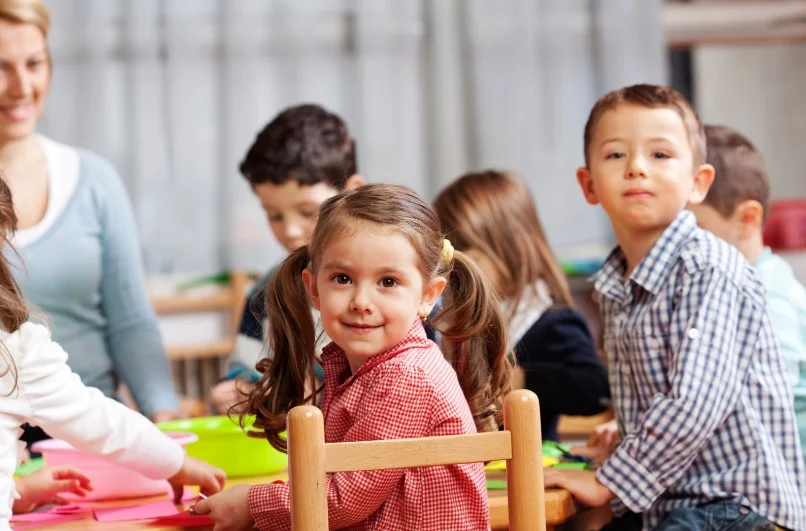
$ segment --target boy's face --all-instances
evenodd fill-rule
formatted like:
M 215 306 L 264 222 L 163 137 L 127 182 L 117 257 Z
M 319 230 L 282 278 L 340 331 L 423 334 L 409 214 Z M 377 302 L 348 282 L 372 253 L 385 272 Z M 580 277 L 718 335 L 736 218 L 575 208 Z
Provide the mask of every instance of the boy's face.
M 685 124 L 676 110 L 668 108 L 651 108 L 625 103 L 605 112 L 598 121 L 588 151 L 589 167 L 577 170 L 577 177 L 587 201 L 591 204 L 601 204 L 611 220 L 617 235 L 660 234 L 688 204 L 698 204 L 703 200 L 713 178 L 713 168 L 707 164 L 695 169 L 692 151 Z
M 267 215 L 271 229 L 279 242 L 289 252 L 309 243 L 315 226 L 321 204 L 329 198 L 339 193 L 336 189 L 324 183 L 318 183 L 311 185 L 301 185 L 292 178 L 284 183 L 278 184 L 267 182 L 253 185 L 253 189 Z

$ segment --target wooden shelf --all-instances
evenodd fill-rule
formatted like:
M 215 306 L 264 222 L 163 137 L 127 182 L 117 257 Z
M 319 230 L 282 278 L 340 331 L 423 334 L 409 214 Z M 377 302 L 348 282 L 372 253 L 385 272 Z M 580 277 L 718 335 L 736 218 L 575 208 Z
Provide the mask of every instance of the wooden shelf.
M 169 360 L 174 361 L 179 360 L 219 358 L 231 355 L 234 350 L 235 343 L 234 338 L 227 338 L 213 343 L 207 343 L 196 345 L 189 344 L 180 346 L 167 346 L 166 351 Z
M 789 43 L 806 42 L 806 0 L 751 0 L 733 1 L 724 0 L 720 1 L 696 1 L 684 3 L 668 3 L 663 6 L 663 27 L 668 47 L 675 48 L 687 48 L 706 45 L 732 45 Z
M 207 311 L 228 310 L 233 309 L 234 301 L 231 291 L 227 290 L 226 292 L 212 294 L 208 296 L 183 296 L 179 295 L 171 297 L 156 297 L 151 299 L 152 305 L 155 311 L 159 315 L 164 315 L 182 313 L 195 313 Z

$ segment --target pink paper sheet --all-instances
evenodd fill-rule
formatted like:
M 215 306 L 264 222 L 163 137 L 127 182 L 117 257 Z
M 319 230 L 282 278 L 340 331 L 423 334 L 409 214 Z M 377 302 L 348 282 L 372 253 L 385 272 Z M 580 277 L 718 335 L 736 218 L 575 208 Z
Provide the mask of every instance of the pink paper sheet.
M 148 523 L 148 525 L 173 526 L 182 527 L 206 526 L 214 525 L 215 521 L 210 518 L 206 515 L 190 515 L 188 510 L 174 515 L 158 518 Z
M 63 515 L 74 514 L 90 510 L 82 505 L 76 504 L 70 504 L 68 505 L 58 505 L 51 508 L 48 512 L 51 514 Z
M 100 522 L 128 521 L 135 520 L 150 519 L 168 516 L 176 515 L 178 512 L 175 505 L 169 501 L 163 501 L 123 507 L 105 508 L 98 508 L 93 511 L 96 519 Z
M 41 511 L 12 515 L 11 520 L 13 522 L 46 522 L 51 521 L 62 516 L 73 515 L 87 510 L 77 505 L 67 505 L 63 506 L 56 506 L 46 511 Z
M 16 514 L 12 515 L 11 522 L 47 522 L 56 518 L 58 518 L 65 515 L 61 515 L 48 512 L 31 512 L 33 513 Z
M 11 525 L 12 531 L 25 531 L 31 529 L 39 528 L 48 525 L 63 523 L 82 518 L 84 515 L 76 514 L 64 515 L 49 513 L 30 513 L 25 515 L 18 515 L 28 517 L 35 514 L 41 516 L 37 519 L 32 519 L 28 518 L 21 523 L 18 517 L 14 517 Z

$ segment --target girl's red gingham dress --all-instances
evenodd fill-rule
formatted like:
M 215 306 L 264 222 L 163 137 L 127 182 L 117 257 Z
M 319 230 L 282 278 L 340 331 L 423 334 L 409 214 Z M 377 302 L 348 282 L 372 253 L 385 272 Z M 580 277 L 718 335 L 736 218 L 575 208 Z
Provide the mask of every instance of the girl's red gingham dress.
M 418 321 L 398 345 L 366 362 L 355 374 L 351 374 L 344 352 L 332 343 L 325 348 L 322 357 L 325 374 L 325 394 L 323 404 L 326 443 L 467 434 L 476 433 L 474 421 L 454 371 L 436 345 L 426 337 L 423 327 Z M 364 472 L 347 472 L 328 474 L 328 514 L 330 529 L 373 530 L 489 530 L 489 511 L 483 463 L 470 464 Z M 249 507 L 258 528 L 265 531 L 290 529 L 290 506 L 288 484 L 264 484 L 253 486 L 249 492 Z

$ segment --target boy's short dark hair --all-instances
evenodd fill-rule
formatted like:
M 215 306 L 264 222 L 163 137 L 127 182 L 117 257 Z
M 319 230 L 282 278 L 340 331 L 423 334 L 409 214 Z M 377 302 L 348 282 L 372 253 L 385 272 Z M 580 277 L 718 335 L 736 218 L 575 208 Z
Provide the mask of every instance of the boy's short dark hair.
M 322 182 L 340 191 L 351 176 L 357 173 L 355 142 L 343 120 L 337 115 L 316 104 L 304 104 L 285 109 L 260 131 L 239 167 L 240 172 L 253 185 L 264 183 L 282 184 L 290 180 L 296 181 L 301 185 L 312 185 Z
M 669 87 L 645 84 L 638 84 L 614 90 L 606 94 L 596 102 L 590 113 L 584 129 L 584 153 L 586 166 L 589 166 L 589 151 L 596 125 L 604 113 L 622 104 L 631 104 L 651 108 L 669 108 L 675 110 L 680 116 L 686 128 L 695 167 L 705 163 L 706 150 L 703 126 L 699 117 L 690 104 L 681 93 Z
M 770 196 L 770 188 L 764 158 L 747 138 L 731 128 L 715 125 L 706 125 L 705 129 L 707 148 L 707 162 L 715 168 L 715 177 L 704 201 L 726 217 L 732 216 L 741 201 L 754 200 L 760 203 L 763 209 L 764 220 L 767 216 Z

